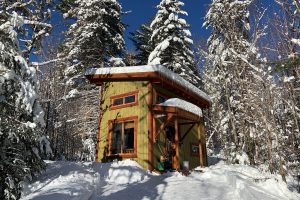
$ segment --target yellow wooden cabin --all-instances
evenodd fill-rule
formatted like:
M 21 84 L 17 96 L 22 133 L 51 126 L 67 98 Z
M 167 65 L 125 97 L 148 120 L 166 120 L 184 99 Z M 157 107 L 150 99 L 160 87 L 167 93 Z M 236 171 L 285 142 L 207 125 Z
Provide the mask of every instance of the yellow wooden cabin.
M 107 162 L 116 159 L 132 159 L 138 162 L 143 168 L 151 170 L 158 169 L 173 169 L 180 170 L 188 163 L 190 169 L 200 166 L 207 166 L 206 137 L 205 129 L 201 109 L 208 109 L 211 103 L 210 99 L 206 94 L 173 72 L 162 66 L 157 65 L 155 66 L 143 66 L 121 67 L 90 69 L 86 71 L 86 76 L 91 83 L 101 86 L 99 128 L 97 138 L 97 143 L 96 160 L 99 162 Z

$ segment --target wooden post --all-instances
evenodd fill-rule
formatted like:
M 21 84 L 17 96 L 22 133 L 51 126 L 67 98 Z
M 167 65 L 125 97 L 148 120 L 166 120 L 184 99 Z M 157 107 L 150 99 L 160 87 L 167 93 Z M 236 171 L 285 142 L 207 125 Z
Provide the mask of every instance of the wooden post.
M 205 160 L 204 165 L 207 166 L 208 166 L 207 149 L 206 144 L 206 130 L 205 125 L 204 123 L 203 134 L 204 140 L 203 138 L 204 144 L 204 153 L 203 151 L 204 155 L 204 162 Z
M 176 170 L 179 170 L 180 168 L 179 153 L 179 134 L 178 119 L 179 118 L 175 117 L 175 149 L 176 153 L 174 161 L 175 161 L 174 164 Z
M 153 145 L 156 141 L 155 142 L 156 138 L 157 132 L 156 128 L 157 130 L 156 124 L 156 120 L 154 116 L 154 113 L 153 115 L 152 119 L 153 117 L 153 123 L 152 121 L 153 127 L 153 131 L 152 129 L 153 133 L 152 135 Z
M 197 126 L 198 130 L 198 138 L 199 152 L 199 157 L 200 165 L 201 167 L 205 166 L 203 164 L 203 158 L 202 145 L 201 130 L 201 122 L 198 122 L 198 128 Z
M 148 168 L 151 172 L 153 169 L 153 158 L 152 154 L 153 150 L 152 151 L 153 143 L 153 114 L 152 110 L 153 102 L 153 89 L 152 84 L 149 80 L 148 85 Z

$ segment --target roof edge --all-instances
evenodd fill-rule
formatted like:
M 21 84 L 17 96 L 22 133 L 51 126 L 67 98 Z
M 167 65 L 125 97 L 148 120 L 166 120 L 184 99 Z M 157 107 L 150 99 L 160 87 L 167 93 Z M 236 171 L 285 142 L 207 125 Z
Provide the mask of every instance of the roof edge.
M 157 74 L 161 79 L 161 76 L 170 81 L 180 86 L 184 89 L 203 99 L 211 106 L 212 102 L 209 96 L 204 92 L 177 74 L 172 71 L 161 65 L 143 65 L 139 66 L 135 66 L 117 67 L 92 68 L 86 70 L 85 75 L 91 81 L 93 76 L 96 79 L 101 79 L 101 77 L 102 76 L 106 76 L 102 78 L 113 80 L 113 75 L 116 75 L 115 76 L 124 74 L 125 75 L 138 75 L 134 77 L 149 79 L 149 78 L 153 78 L 151 76 L 152 73 Z M 128 80 L 134 78 L 133 76 L 128 76 Z M 144 73 L 148 73 L 148 77 L 144 74 Z M 102 81 L 105 82 L 107 81 Z

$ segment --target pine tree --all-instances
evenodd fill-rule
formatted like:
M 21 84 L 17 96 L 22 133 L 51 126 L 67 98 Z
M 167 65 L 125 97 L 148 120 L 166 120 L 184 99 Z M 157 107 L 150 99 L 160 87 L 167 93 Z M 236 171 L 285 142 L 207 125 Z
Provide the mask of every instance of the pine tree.
M 17 30 L 23 25 L 24 18 L 13 11 L 2 10 L 0 13 L 0 19 L 1 23 L 0 28 L 0 199 L 19 199 L 21 191 L 21 182 L 29 179 L 42 169 L 43 163 L 38 154 L 37 145 L 37 140 L 39 136 L 38 132 L 38 128 L 44 124 L 43 119 L 43 112 L 37 100 L 37 95 L 35 91 L 37 86 L 36 81 L 36 71 L 34 67 L 29 67 L 26 61 L 22 56 L 19 46 Z
M 187 80 L 196 85 L 198 84 L 199 80 L 192 48 L 193 40 L 192 42 L 190 30 L 188 30 L 189 26 L 185 20 L 180 17 L 188 14 L 180 8 L 185 4 L 178 0 L 162 0 L 160 4 L 157 7 L 158 10 L 156 15 L 150 26 L 152 30 L 151 42 L 155 48 L 154 49 L 149 56 L 148 64 L 160 64 L 177 73 Z
M 131 38 L 130 38 L 133 42 L 136 48 L 136 52 L 135 58 L 137 61 L 137 65 L 145 65 L 148 63 L 148 59 L 150 54 L 153 50 L 154 48 L 152 44 L 151 46 L 151 39 L 152 31 L 149 24 L 142 24 L 139 29 L 132 33 L 129 34 L 131 34 Z
M 116 57 L 120 56 L 124 48 L 124 41 L 123 37 L 124 25 L 120 22 L 121 11 L 121 7 L 117 1 L 113 0 L 93 0 L 83 1 L 77 0 L 73 9 L 69 10 L 70 11 L 63 16 L 76 19 L 75 23 L 71 25 L 66 35 L 67 38 L 64 47 L 62 56 L 69 61 L 65 74 L 70 78 L 69 83 L 79 81 L 83 78 L 84 72 L 86 68 L 100 66 L 108 64 L 111 57 Z
M 65 17 L 74 19 L 75 23 L 71 25 L 66 34 L 66 41 L 59 56 L 62 60 L 60 64 L 59 68 L 64 68 L 65 91 L 64 98 L 67 101 L 63 103 L 65 112 L 60 118 L 63 123 L 64 130 L 69 129 L 76 138 L 86 138 L 89 144 L 91 140 L 96 142 L 96 135 L 98 123 L 99 109 L 99 89 L 88 83 L 84 76 L 85 70 L 90 67 L 115 66 L 122 66 L 123 62 L 118 58 L 122 56 L 124 45 L 124 40 L 123 38 L 124 26 L 120 19 L 121 15 L 121 7 L 117 0 L 92 0 L 84 1 L 78 0 L 73 3 L 67 0 L 67 5 L 73 7 L 68 12 L 64 14 Z M 68 159 L 73 159 L 80 149 L 76 145 L 70 149 L 74 152 L 66 152 Z M 86 145 L 86 141 L 83 141 L 82 147 Z M 94 151 L 88 151 L 92 153 Z M 92 155 L 88 157 L 94 157 Z

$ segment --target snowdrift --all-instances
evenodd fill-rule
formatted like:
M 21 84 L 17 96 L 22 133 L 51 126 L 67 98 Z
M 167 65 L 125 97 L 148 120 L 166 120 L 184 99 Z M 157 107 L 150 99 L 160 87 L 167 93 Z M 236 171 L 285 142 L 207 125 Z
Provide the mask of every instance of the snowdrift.
M 207 168 L 203 168 L 201 172 L 194 171 L 187 177 L 175 172 L 159 175 L 143 170 L 136 162 L 129 160 L 124 161 L 109 163 L 81 163 L 58 161 L 55 162 L 47 161 L 48 166 L 47 171 L 40 176 L 34 183 L 25 186 L 23 194 L 22 200 L 51 200 L 58 199 L 62 200 L 71 199 L 77 200 L 116 199 L 123 199 L 127 200 L 140 199 L 146 200 L 151 199 L 202 199 L 206 200 L 210 199 L 231 200 L 239 199 L 248 200 L 258 199 L 271 200 L 279 199 L 283 200 L 294 199 L 300 199 L 300 195 L 287 189 L 287 185 L 281 181 L 281 178 L 267 173 L 263 173 L 256 169 L 248 166 L 240 165 L 227 165 L 222 161 Z

